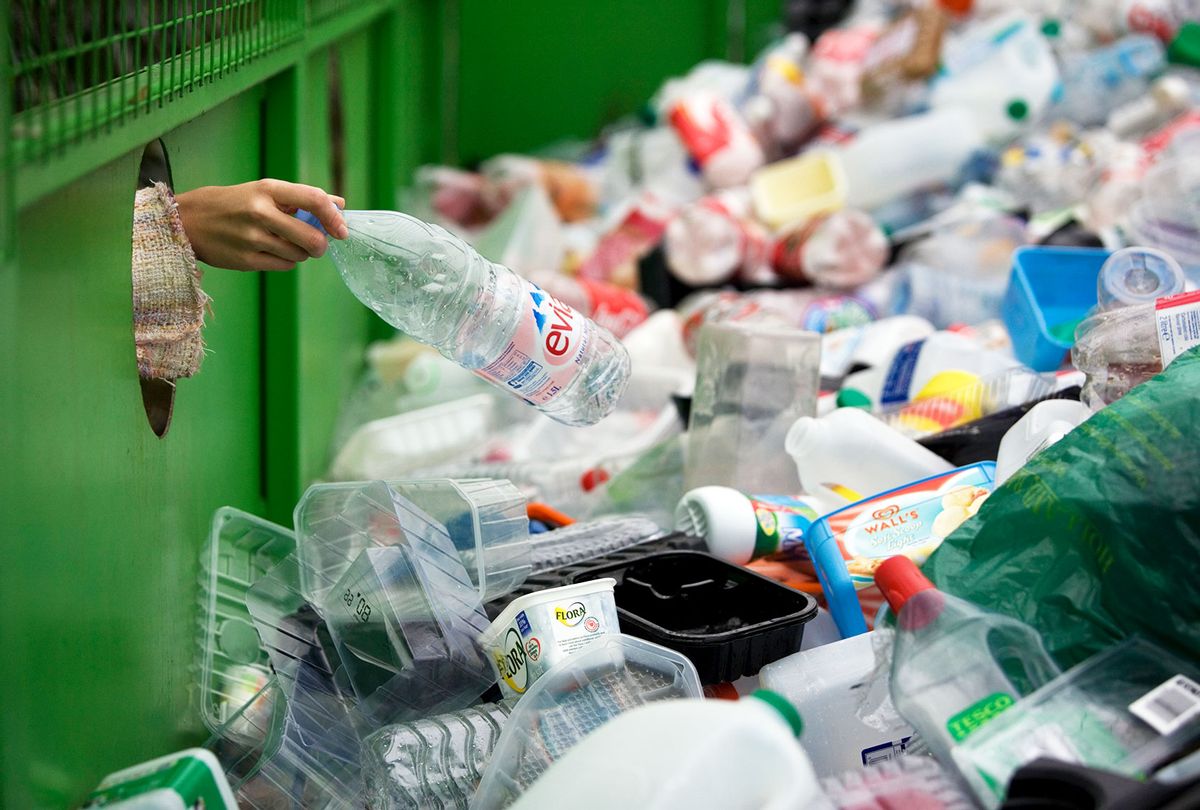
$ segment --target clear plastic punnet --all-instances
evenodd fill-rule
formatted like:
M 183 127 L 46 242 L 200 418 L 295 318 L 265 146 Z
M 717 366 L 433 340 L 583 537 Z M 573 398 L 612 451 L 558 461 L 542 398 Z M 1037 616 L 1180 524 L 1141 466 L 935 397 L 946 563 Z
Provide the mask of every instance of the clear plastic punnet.
M 347 707 L 331 695 L 302 689 L 289 700 L 280 681 L 273 677 L 204 744 L 215 754 L 243 810 L 279 810 L 283 808 L 301 807 L 316 810 L 343 810 L 356 806 L 362 789 L 358 759 L 359 745 Z M 302 684 L 309 679 L 301 675 Z
M 263 648 L 246 604 L 246 593 L 254 583 L 295 550 L 295 537 L 290 530 L 231 507 L 222 507 L 215 512 L 209 537 L 201 559 L 200 597 L 202 612 L 198 628 L 201 710 L 204 723 L 213 733 L 230 722 L 231 716 L 245 705 L 248 699 L 261 689 L 270 675 L 269 658 Z
M 492 599 L 513 591 L 529 574 L 529 544 L 525 497 L 507 481 L 481 479 L 431 479 L 407 481 L 378 481 L 312 485 L 302 498 L 294 513 L 306 597 L 316 605 L 325 604 L 330 586 L 337 582 L 364 549 L 404 544 L 417 537 L 436 545 L 435 536 L 444 536 L 456 550 L 481 599 Z
M 415 540 L 409 545 L 364 549 L 329 594 L 322 607 L 330 634 L 344 668 L 346 678 L 358 699 L 358 712 L 374 725 L 410 721 L 430 714 L 464 708 L 477 700 L 496 680 L 487 661 L 474 639 L 489 625 L 478 595 L 453 551 Z
M 683 655 L 655 644 L 615 633 L 583 652 L 566 659 L 542 675 L 517 704 L 507 722 L 486 769 L 471 807 L 477 810 L 497 810 L 514 802 L 544 771 L 587 734 L 621 713 L 654 700 L 702 697 L 702 688 L 694 665 Z

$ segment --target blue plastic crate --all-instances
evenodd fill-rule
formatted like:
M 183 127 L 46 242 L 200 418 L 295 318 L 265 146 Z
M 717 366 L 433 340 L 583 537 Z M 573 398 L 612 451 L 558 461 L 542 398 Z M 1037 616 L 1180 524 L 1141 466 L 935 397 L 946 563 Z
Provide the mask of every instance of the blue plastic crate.
M 1015 356 L 1022 362 L 1037 371 L 1053 371 L 1060 367 L 1072 345 L 1072 339 L 1062 340 L 1051 334 L 1055 327 L 1082 319 L 1095 304 L 1098 274 L 1110 253 L 1106 249 L 1045 246 L 1024 246 L 1014 252 L 1012 277 L 1003 305 L 1003 318 L 1011 337 Z

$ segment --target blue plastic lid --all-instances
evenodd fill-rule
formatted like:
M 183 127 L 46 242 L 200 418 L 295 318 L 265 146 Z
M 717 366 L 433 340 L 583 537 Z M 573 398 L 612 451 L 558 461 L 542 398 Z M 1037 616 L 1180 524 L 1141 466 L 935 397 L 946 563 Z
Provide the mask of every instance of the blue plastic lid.
M 328 236 L 328 232 L 316 216 L 307 210 L 299 209 L 295 215 L 297 219 L 315 228 L 324 234 Z

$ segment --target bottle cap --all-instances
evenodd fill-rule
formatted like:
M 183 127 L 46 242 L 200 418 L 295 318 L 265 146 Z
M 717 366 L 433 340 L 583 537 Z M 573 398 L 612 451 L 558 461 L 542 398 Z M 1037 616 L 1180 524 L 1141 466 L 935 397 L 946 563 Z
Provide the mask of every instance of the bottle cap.
M 1168 60 L 1174 64 L 1181 64 L 1200 68 L 1200 22 L 1190 21 L 1183 24 L 1174 38 L 1169 45 L 1167 51 Z
M 1059 36 L 1061 32 L 1061 24 L 1059 20 L 1055 18 L 1046 18 L 1041 25 L 1041 31 L 1043 35 L 1049 38 L 1054 38 Z
M 308 211 L 303 209 L 298 209 L 295 215 L 297 219 L 317 229 L 323 234 L 328 235 L 327 231 L 315 215 Z
M 749 697 L 762 701 L 774 709 L 787 723 L 796 737 L 800 737 L 804 726 L 802 718 L 796 707 L 781 694 L 772 690 L 764 689 L 757 689 Z
M 1006 108 L 1006 113 L 1011 120 L 1015 121 L 1022 121 L 1026 119 L 1029 113 L 1029 104 L 1023 99 L 1018 98 L 1010 101 Z
M 844 388 L 839 391 L 835 399 L 837 407 L 851 407 L 864 409 L 868 411 L 872 409 L 872 401 L 865 393 L 858 389 L 852 388 Z
M 756 548 L 757 520 L 753 506 L 747 497 L 737 490 L 720 486 L 706 486 L 692 490 L 684 495 L 676 509 L 676 530 L 703 539 L 710 553 L 726 561 L 740 565 L 777 549 L 761 550 Z
M 938 0 L 938 5 L 945 11 L 961 16 L 968 14 L 972 9 L 974 4 L 974 0 Z
M 876 570 L 874 579 L 894 614 L 899 615 L 906 602 L 917 593 L 928 590 L 936 590 L 931 581 L 923 575 L 915 563 L 906 556 L 894 556 L 882 563 Z

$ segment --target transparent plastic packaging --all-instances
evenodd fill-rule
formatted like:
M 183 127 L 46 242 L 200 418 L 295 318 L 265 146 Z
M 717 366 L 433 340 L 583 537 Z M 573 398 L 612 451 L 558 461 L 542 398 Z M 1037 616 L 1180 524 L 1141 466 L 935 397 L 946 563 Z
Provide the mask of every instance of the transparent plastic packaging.
M 578 523 L 531 537 L 531 567 L 534 574 L 549 571 L 579 562 L 595 558 L 639 544 L 662 534 L 662 529 L 652 520 L 638 515 L 621 518 L 599 519 Z
M 592 425 L 614 410 L 629 377 L 629 356 L 615 337 L 505 267 L 491 262 L 450 232 L 400 213 L 385 211 L 344 211 L 350 236 L 344 240 L 330 240 L 330 253 L 348 287 L 362 301 L 392 325 L 501 388 L 525 399 L 553 418 L 569 424 Z M 301 211 L 301 219 L 314 224 L 312 215 Z
M 270 676 L 269 659 L 261 644 L 246 602 L 246 594 L 252 585 L 295 551 L 295 536 L 290 530 L 231 507 L 222 507 L 214 513 L 211 531 L 201 559 L 200 599 L 203 611 L 199 626 L 201 716 L 210 731 L 216 732 L 262 688 Z M 228 726 L 231 733 L 238 733 L 237 725 Z
M 1199 669 L 1152 644 L 1135 637 L 1096 655 L 1023 699 L 968 738 L 953 751 L 954 762 L 986 807 L 995 807 L 1003 801 L 1003 789 L 1020 766 L 1044 756 L 1140 778 L 1159 760 L 1188 751 L 1200 726 Z
M 654 644 L 623 635 L 611 635 L 582 653 L 566 659 L 542 676 L 520 700 L 506 724 L 485 771 L 472 805 L 476 810 L 498 810 L 511 804 L 552 764 L 589 733 L 620 713 L 652 701 L 686 697 L 699 698 L 704 694 L 695 668 L 685 656 Z
M 765 666 L 759 673 L 759 681 L 763 688 L 779 692 L 795 705 L 809 728 L 809 736 L 822 742 L 807 749 L 815 771 L 821 777 L 833 777 L 904 757 L 913 729 L 895 709 L 889 693 L 890 677 L 886 667 L 890 662 L 889 649 L 894 637 L 891 630 L 877 630 L 789 655 Z
M 1098 310 L 1108 310 L 1123 306 L 1148 303 L 1159 298 L 1183 292 L 1186 280 L 1181 267 L 1171 256 L 1159 250 L 1143 247 L 1129 247 L 1113 253 L 1102 266 L 1097 282 L 1097 294 Z
M 382 728 L 363 741 L 363 767 L 367 799 L 374 810 L 422 810 L 429 807 L 466 809 L 514 704 L 508 701 L 479 705 L 458 711 Z
M 523 581 L 529 570 L 529 542 L 525 496 L 507 481 L 486 479 L 419 479 L 398 481 L 379 481 L 318 484 L 309 488 L 299 502 L 293 515 L 299 540 L 299 555 L 307 571 L 317 572 L 306 586 L 306 594 L 316 605 L 325 602 L 327 592 L 364 549 L 401 544 L 414 537 L 441 544 L 443 537 L 455 550 L 482 599 L 491 599 L 509 592 Z
M 697 378 L 688 431 L 687 489 L 708 485 L 727 486 L 747 492 L 794 493 L 799 483 L 789 458 L 779 451 L 792 424 L 800 417 L 815 415 L 819 383 L 820 337 L 812 332 L 764 327 L 745 323 L 708 323 L 700 329 Z
M 1070 352 L 1073 365 L 1088 376 L 1080 398 L 1095 411 L 1114 402 L 1133 388 L 1161 372 L 1163 368 L 1154 303 L 1122 307 L 1093 315 L 1080 323 L 1075 332 L 1075 344 Z

